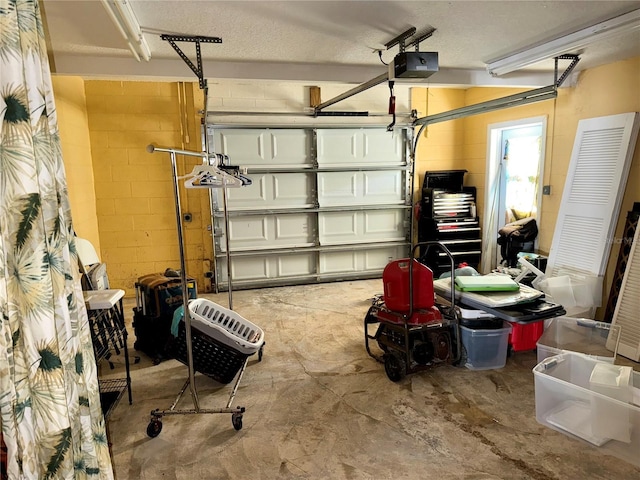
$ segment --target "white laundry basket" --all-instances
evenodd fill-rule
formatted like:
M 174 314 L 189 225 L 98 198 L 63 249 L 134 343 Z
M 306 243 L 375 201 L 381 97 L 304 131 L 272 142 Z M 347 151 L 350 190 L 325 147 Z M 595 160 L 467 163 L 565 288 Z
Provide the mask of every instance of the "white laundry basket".
M 248 357 L 261 350 L 264 343 L 264 332 L 260 327 L 245 319 L 236 312 L 225 308 L 207 299 L 200 298 L 189 300 L 189 307 L 191 319 L 192 343 L 192 351 L 194 370 L 210 377 L 221 383 L 227 383 L 231 382 Z M 178 334 L 175 344 L 174 353 L 176 358 L 187 365 L 186 331 L 183 318 L 178 326 Z

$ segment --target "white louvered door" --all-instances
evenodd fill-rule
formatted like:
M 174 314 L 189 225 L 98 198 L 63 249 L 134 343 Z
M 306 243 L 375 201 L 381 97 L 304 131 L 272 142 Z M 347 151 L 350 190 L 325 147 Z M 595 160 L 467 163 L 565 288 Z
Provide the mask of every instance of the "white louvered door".
M 633 243 L 625 270 L 619 295 L 611 324 L 620 326 L 620 337 L 618 349 L 619 354 L 635 361 L 640 361 L 640 247 L 640 228 L 636 228 Z M 613 351 L 615 347 L 614 340 L 610 338 L 607 343 L 607 348 Z
M 550 278 L 563 271 L 577 271 L 599 276 L 603 275 L 608 261 L 610 249 L 638 133 L 638 112 L 581 120 L 578 126 L 549 257 L 546 273 Z

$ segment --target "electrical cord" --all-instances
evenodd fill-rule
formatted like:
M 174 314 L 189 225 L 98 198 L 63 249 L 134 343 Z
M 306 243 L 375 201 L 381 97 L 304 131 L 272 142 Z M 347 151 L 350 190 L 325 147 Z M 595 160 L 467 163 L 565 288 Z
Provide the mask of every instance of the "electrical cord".
M 394 88 L 394 81 L 389 81 L 389 88 L 390 92 L 388 113 L 393 115 L 393 119 L 391 123 L 387 126 L 387 131 L 392 131 L 394 126 L 396 122 L 395 103 Z
M 388 63 L 385 63 L 382 58 L 382 50 L 378 50 L 378 55 L 380 60 L 383 65 L 388 66 Z

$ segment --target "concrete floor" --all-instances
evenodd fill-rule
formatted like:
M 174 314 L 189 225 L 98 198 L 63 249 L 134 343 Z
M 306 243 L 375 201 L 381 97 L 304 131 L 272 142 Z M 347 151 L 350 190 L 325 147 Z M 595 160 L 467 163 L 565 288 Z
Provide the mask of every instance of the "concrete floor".
M 536 422 L 533 373 L 537 358 L 534 352 L 518 352 L 509 357 L 505 369 L 476 371 L 447 365 L 408 375 L 396 384 L 386 377 L 383 366 L 368 355 L 364 345 L 363 320 L 373 295 L 382 292 L 380 279 L 339 283 L 233 292 L 234 310 L 265 330 L 266 343 L 262 363 L 252 356 L 233 405 L 246 406 L 242 431 L 233 429 L 230 413 L 164 416 L 162 433 L 154 439 L 145 434 L 152 409 L 168 409 L 187 378 L 187 368 L 174 359 L 155 365 L 141 352 L 141 363 L 132 366 L 133 405 L 124 397 L 107 420 L 117 479 L 467 479 L 553 480 L 570 479 L 640 479 L 640 469 Z M 201 408 L 225 408 L 231 388 L 199 374 L 195 377 Z M 226 307 L 228 294 L 202 295 Z M 193 408 L 190 396 L 186 393 L 177 408 Z M 102 367 L 103 376 L 119 376 L 120 364 L 113 370 Z M 126 317 L 131 322 L 133 303 L 126 302 Z M 129 323 L 130 345 L 136 338 Z

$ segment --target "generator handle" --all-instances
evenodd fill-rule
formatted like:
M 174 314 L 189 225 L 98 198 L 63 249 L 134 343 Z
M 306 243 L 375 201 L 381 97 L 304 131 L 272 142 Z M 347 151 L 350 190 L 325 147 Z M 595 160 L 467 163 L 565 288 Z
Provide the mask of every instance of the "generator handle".
M 461 352 L 461 335 L 460 326 L 455 305 L 455 289 L 454 285 L 455 271 L 455 262 L 452 254 L 446 246 L 440 242 L 435 241 L 421 242 L 414 245 L 411 252 L 411 256 L 409 264 L 409 314 L 408 318 L 410 319 L 413 313 L 413 262 L 415 258 L 415 253 L 418 248 L 422 246 L 426 246 L 425 257 L 431 247 L 435 246 L 442 250 L 449 258 L 451 269 L 451 301 L 450 314 L 454 320 L 454 324 L 457 348 L 454 360 L 454 364 L 458 363 L 462 357 Z M 405 336 L 408 334 L 405 322 Z
M 428 241 L 426 242 L 420 242 L 415 244 L 412 249 L 409 265 L 409 311 L 408 318 L 411 318 L 413 311 L 413 277 L 412 273 L 413 267 L 413 260 L 415 260 L 415 253 L 418 248 L 422 246 L 426 246 L 426 249 L 423 256 L 426 256 L 431 246 L 438 246 L 449 258 L 451 269 L 451 279 L 452 283 L 451 288 L 451 307 L 452 313 L 455 317 L 455 292 L 453 283 L 455 272 L 455 262 L 453 256 L 448 248 L 443 243 L 435 241 Z

